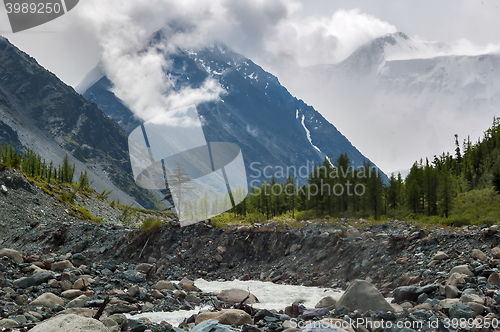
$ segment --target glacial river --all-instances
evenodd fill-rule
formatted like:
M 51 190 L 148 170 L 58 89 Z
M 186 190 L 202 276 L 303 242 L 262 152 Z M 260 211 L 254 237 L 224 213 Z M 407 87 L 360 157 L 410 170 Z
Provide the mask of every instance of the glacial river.
M 291 305 L 294 301 L 301 300 L 306 308 L 312 308 L 324 297 L 330 295 L 338 300 L 342 294 L 339 290 L 328 288 L 308 287 L 302 286 L 275 284 L 270 282 L 252 281 L 226 281 L 222 282 L 216 281 L 206 281 L 202 279 L 197 279 L 194 284 L 200 289 L 205 292 L 219 293 L 221 290 L 234 288 L 248 290 L 258 298 L 260 302 L 253 305 L 254 308 L 284 310 L 285 307 Z M 126 316 L 135 319 L 145 317 L 154 322 L 159 323 L 165 320 L 175 327 L 187 317 L 199 312 L 202 307 L 189 311 L 183 310 L 172 312 L 165 312 L 145 313 L 132 316 L 128 315 Z

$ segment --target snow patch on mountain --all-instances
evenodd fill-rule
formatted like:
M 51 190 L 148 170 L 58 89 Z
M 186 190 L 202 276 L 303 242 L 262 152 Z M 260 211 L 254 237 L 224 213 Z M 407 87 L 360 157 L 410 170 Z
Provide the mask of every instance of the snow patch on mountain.
M 306 127 L 305 122 L 305 115 L 302 115 L 302 118 L 301 123 L 306 133 L 307 138 L 312 147 L 320 153 L 322 154 L 322 152 L 318 147 L 313 144 L 310 133 L 310 130 Z

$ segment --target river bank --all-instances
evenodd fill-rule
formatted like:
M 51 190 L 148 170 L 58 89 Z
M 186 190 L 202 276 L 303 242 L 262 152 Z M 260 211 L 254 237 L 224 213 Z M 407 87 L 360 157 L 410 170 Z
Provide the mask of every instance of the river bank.
M 398 221 L 376 224 L 361 220 L 353 226 L 341 222 L 311 221 L 298 228 L 283 227 L 277 221 L 223 229 L 213 228 L 210 223 L 201 223 L 181 228 L 173 218 L 152 231 L 116 222 L 96 223 L 72 217 L 65 206 L 56 201 L 19 174 L 9 174 L 10 180 L 0 178 L 7 191 L 3 193 L 2 208 L 28 217 L 21 219 L 12 213 L 2 214 L 1 222 L 5 234 L 0 241 L 0 326 L 17 331 L 32 329 L 51 318 L 75 314 L 86 317 L 94 317 L 99 307 L 109 298 L 102 315 L 107 331 L 180 331 L 191 329 L 195 332 L 226 331 L 229 327 L 213 321 L 201 325 L 202 318 L 217 318 L 219 322 L 232 323 L 238 331 L 271 332 L 304 327 L 308 323 L 336 319 L 346 322 L 361 320 L 360 324 L 341 327 L 358 331 L 406 331 L 407 326 L 397 327 L 396 322 L 421 322 L 422 326 L 411 329 L 430 331 L 458 330 L 450 322 L 465 322 L 464 327 L 471 327 L 475 318 L 482 324 L 471 328 L 493 330 L 491 323 L 496 322 L 500 301 L 498 268 L 500 264 L 500 234 L 497 226 L 423 229 L 413 223 Z M 235 280 L 265 283 L 255 287 L 271 290 L 270 285 L 285 287 L 271 291 L 279 301 L 267 308 L 256 303 L 247 306 L 220 296 L 221 288 L 209 288 L 210 283 L 218 284 Z M 290 285 L 326 288 L 325 299 L 315 303 L 319 296 L 308 302 L 293 293 Z M 137 316 L 183 310 L 172 324 L 155 319 L 156 323 Z M 86 202 L 89 209 L 105 208 L 101 200 Z M 369 321 L 391 321 L 395 326 L 369 326 Z M 338 292 L 352 293 L 344 301 L 338 296 L 330 298 L 326 294 Z M 230 312 L 224 318 L 212 316 L 226 309 L 243 310 Z M 318 293 L 318 288 L 307 288 L 301 292 Z M 103 213 L 120 213 L 111 209 Z M 384 298 L 395 301 L 390 305 Z M 214 313 L 200 313 L 200 309 Z

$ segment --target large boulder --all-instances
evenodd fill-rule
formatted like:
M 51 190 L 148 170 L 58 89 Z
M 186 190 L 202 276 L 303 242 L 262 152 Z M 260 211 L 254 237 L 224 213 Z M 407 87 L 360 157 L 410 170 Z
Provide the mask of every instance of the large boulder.
M 71 315 L 58 315 L 35 326 L 30 332 L 111 332 L 102 322 L 92 318 L 87 318 L 75 315 L 69 314 Z
M 253 321 L 250 315 L 243 310 L 235 309 L 229 309 L 216 312 L 208 312 L 200 313 L 196 318 L 195 323 L 198 324 L 204 321 L 214 319 L 212 320 L 216 320 L 222 324 L 240 326 L 244 324 L 248 324 L 252 325 Z
M 0 258 L 3 257 L 7 257 L 19 264 L 23 263 L 24 261 L 21 254 L 17 251 L 12 249 L 5 248 L 0 250 Z
M 338 306 L 342 305 L 348 308 L 352 311 L 359 309 L 366 311 L 375 310 L 394 311 L 394 308 L 387 302 L 383 296 L 373 284 L 363 280 L 354 280 L 349 286 L 337 303 Z
M 237 304 L 242 302 L 248 295 L 250 297 L 249 298 L 245 300 L 244 304 L 253 304 L 259 302 L 257 298 L 252 294 L 247 291 L 239 289 L 229 289 L 227 290 L 222 290 L 217 296 L 218 299 L 227 303 L 233 304 Z
M 48 292 L 43 294 L 38 297 L 33 301 L 29 304 L 34 305 L 39 305 L 44 306 L 50 308 L 57 304 L 58 305 L 64 306 L 64 300 L 53 293 Z

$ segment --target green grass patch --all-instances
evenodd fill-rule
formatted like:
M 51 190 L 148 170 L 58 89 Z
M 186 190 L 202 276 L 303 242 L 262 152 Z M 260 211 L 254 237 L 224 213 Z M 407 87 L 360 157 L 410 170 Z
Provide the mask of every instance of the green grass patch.
M 163 223 L 159 220 L 154 218 L 149 217 L 151 218 L 147 218 L 142 222 L 141 226 L 141 230 L 144 232 L 149 234 L 152 233 L 157 230 L 161 227 Z
M 106 221 L 101 218 L 94 217 L 85 207 L 80 206 L 75 208 L 80 213 L 83 218 L 80 219 L 85 219 L 91 221 L 91 222 L 102 223 L 106 223 L 104 222 Z

